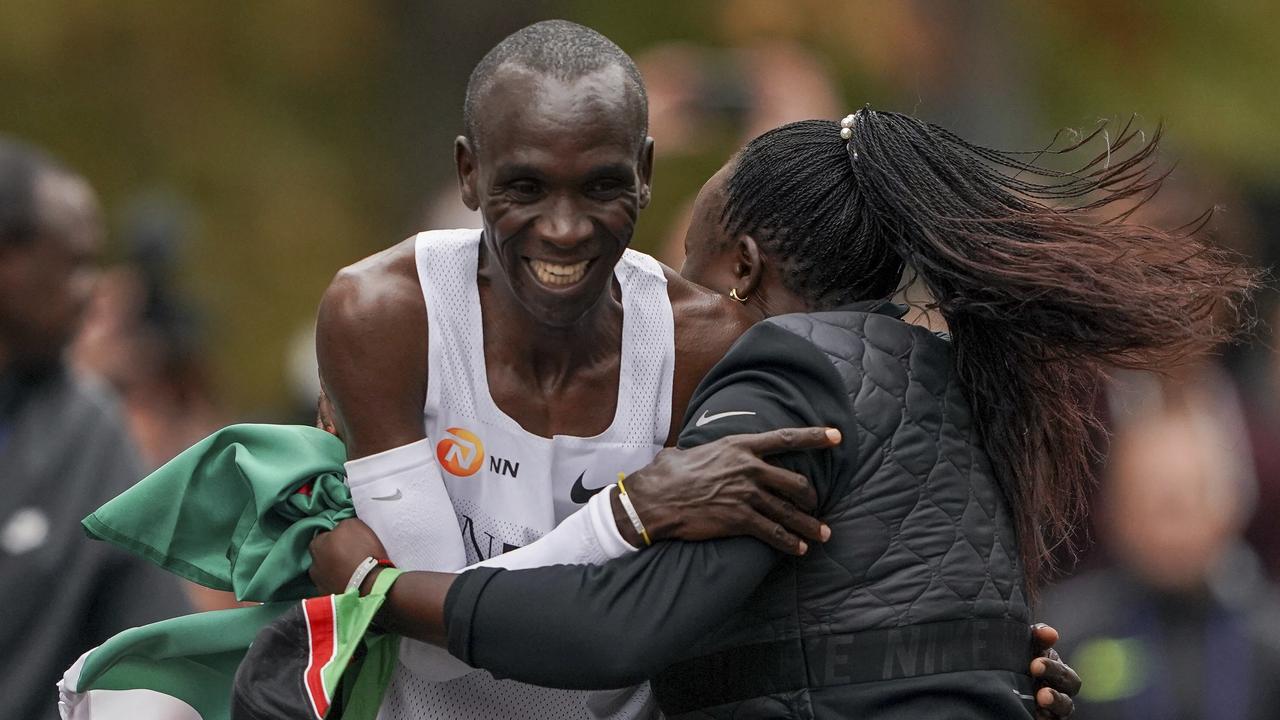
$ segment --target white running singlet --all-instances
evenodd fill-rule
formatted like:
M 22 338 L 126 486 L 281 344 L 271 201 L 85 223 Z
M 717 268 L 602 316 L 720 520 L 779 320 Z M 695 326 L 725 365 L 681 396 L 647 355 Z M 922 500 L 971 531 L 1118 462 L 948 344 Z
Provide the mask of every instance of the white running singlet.
M 580 508 L 591 491 L 613 485 L 619 472 L 630 473 L 648 464 L 665 443 L 670 424 L 674 361 L 674 322 L 662 267 L 654 258 L 627 249 L 615 269 L 624 311 L 619 384 L 615 418 L 607 429 L 595 437 L 557 436 L 547 438 L 531 434 L 495 405 L 487 381 L 477 271 L 481 233 L 478 229 L 423 232 L 416 237 L 416 261 L 429 319 L 429 380 L 424 416 L 426 434 L 435 447 L 442 476 L 457 515 L 468 565 L 534 542 Z M 480 669 L 446 682 L 429 682 L 401 664 L 393 674 L 379 716 L 380 720 L 572 718 L 640 718 L 657 714 L 647 684 L 618 691 L 586 692 L 549 689 L 495 678 Z

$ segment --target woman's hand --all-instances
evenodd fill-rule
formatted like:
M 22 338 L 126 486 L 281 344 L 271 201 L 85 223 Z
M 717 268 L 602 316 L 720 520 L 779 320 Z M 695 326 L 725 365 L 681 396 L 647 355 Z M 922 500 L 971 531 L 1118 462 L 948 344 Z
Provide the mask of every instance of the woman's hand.
M 385 548 L 370 527 L 357 518 L 342 520 L 333 531 L 320 533 L 315 536 L 309 545 L 312 561 L 309 575 L 314 584 L 325 594 L 341 594 L 359 564 L 367 557 L 382 559 L 388 557 Z M 369 575 L 370 579 L 377 573 L 377 569 Z

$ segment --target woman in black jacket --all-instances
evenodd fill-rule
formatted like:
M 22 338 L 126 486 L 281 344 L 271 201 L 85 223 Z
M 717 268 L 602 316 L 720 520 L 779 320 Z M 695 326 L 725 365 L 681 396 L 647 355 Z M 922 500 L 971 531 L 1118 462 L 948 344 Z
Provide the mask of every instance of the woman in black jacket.
M 1030 596 L 1054 546 L 1070 537 L 1089 470 L 1095 393 L 1106 366 L 1162 369 L 1208 350 L 1231 335 L 1254 275 L 1193 237 L 1137 226 L 1102 214 L 1111 203 L 1152 193 L 1160 180 L 1148 174 L 1156 141 L 1121 157 L 1140 134 L 1127 128 L 1107 151 L 1072 173 L 1053 172 L 1012 153 L 989 150 L 908 116 L 865 109 L 841 122 L 809 121 L 782 126 L 754 140 L 703 188 L 687 242 L 686 277 L 754 307 L 763 318 L 706 377 L 690 404 L 679 446 L 774 428 L 826 425 L 841 431 L 838 448 L 777 456 L 776 463 L 812 479 L 831 538 L 801 557 L 786 556 L 751 538 L 664 544 L 602 566 L 405 574 L 391 592 L 385 622 L 401 634 L 444 645 L 460 658 L 499 677 L 568 688 L 619 688 L 648 678 L 666 715 L 712 717 L 1027 717 L 1036 711 L 1028 665 Z M 946 333 L 902 321 L 904 309 L 889 302 L 905 278 L 922 282 Z M 664 455 L 626 480 L 629 486 L 662 469 Z M 638 535 L 646 515 L 635 507 Z

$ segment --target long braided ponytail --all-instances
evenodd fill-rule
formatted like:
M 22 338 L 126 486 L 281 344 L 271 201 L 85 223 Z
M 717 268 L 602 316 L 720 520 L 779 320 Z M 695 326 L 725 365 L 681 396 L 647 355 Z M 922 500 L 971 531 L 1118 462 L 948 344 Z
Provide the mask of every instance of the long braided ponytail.
M 1081 513 L 1102 424 L 1093 401 L 1108 367 L 1166 370 L 1206 353 L 1236 334 L 1247 317 L 1247 299 L 1258 278 L 1231 253 L 1206 244 L 1189 232 L 1171 232 L 1126 222 L 1128 211 L 1102 217 L 1105 209 L 1121 200 L 1150 198 L 1164 178 L 1152 169 L 1160 132 L 1144 145 L 1140 131 L 1128 125 L 1108 147 L 1071 172 L 1060 172 L 1038 164 L 1043 152 L 1066 155 L 1081 151 L 1096 133 L 1064 149 L 1027 153 L 997 151 L 965 141 L 949 131 L 902 114 L 865 109 L 846 119 L 847 143 L 833 121 L 804 121 L 777 128 L 752 141 L 740 155 L 730 181 L 724 221 L 731 233 L 750 233 L 783 268 L 788 285 L 818 308 L 893 295 L 907 264 L 928 288 L 951 333 L 958 370 L 1001 487 L 1015 517 L 1023 562 L 1032 585 L 1049 570 L 1051 549 L 1069 539 Z

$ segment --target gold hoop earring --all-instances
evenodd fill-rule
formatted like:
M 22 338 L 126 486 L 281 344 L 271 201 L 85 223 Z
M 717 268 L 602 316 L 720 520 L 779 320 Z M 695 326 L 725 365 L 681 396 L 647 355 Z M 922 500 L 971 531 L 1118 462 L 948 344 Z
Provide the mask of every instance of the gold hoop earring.
M 729 295 L 732 299 L 741 303 L 745 303 L 748 299 L 746 297 L 738 296 L 736 287 L 731 289 Z

